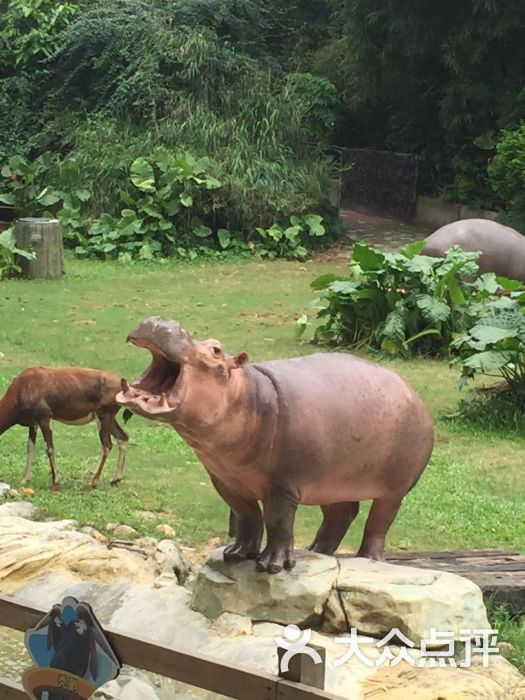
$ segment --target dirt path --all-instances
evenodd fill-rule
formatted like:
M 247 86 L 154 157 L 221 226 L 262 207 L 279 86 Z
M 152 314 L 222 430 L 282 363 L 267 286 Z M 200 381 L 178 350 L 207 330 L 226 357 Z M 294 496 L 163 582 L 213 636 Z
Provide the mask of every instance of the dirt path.
M 329 261 L 344 258 L 346 259 L 351 248 L 356 241 L 363 241 L 373 246 L 386 251 L 394 251 L 411 242 L 422 239 L 431 233 L 433 229 L 420 226 L 414 226 L 395 219 L 382 217 L 376 215 L 360 212 L 343 207 L 340 212 L 341 217 L 347 228 L 347 234 L 341 238 L 332 249 L 315 254 L 315 258 Z

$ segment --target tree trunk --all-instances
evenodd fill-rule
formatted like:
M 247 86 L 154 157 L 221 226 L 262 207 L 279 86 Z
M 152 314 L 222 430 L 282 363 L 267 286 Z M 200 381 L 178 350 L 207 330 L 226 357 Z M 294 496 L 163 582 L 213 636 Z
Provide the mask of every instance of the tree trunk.
M 17 261 L 22 269 L 21 276 L 28 278 L 54 278 L 61 277 L 64 273 L 64 258 L 62 233 L 58 219 L 38 218 L 20 218 L 15 223 L 15 235 L 17 247 L 36 252 L 36 257 L 30 261 L 22 257 Z

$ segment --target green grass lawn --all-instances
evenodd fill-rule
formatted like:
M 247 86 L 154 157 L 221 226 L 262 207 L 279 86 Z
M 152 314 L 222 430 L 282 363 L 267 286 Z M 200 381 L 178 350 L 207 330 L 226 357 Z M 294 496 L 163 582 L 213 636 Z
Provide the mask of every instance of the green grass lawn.
M 307 341 L 299 342 L 294 335 L 294 322 L 312 297 L 308 283 L 320 273 L 345 268 L 345 262 L 247 262 L 220 264 L 125 266 L 113 263 L 81 262 L 67 259 L 67 275 L 59 281 L 6 281 L 0 283 L 0 390 L 4 390 L 15 375 L 28 366 L 39 364 L 89 366 L 117 371 L 130 380 L 144 369 L 150 355 L 126 344 L 126 334 L 148 315 L 178 319 L 195 337 L 218 337 L 230 353 L 246 351 L 254 361 L 316 352 Z M 496 547 L 525 552 L 524 438 L 513 434 L 483 433 L 443 422 L 440 417 L 457 406 L 457 373 L 444 362 L 419 360 L 391 363 L 420 393 L 436 417 L 437 439 L 433 458 L 417 486 L 408 496 L 387 538 L 388 549 L 432 549 Z M 128 424 L 131 439 L 125 481 L 115 488 L 109 485 L 117 450 L 111 454 L 98 491 L 85 490 L 98 459 L 99 445 L 95 424 L 75 428 L 54 423 L 55 443 L 63 490 L 57 494 L 49 492 L 50 472 L 41 436 L 37 445 L 32 499 L 46 518 L 72 518 L 105 531 L 107 522 L 131 524 L 140 534 L 154 534 L 158 523 L 170 523 L 181 542 L 196 546 L 213 537 L 226 538 L 228 511 L 190 448 L 170 428 L 135 417 Z M 26 430 L 18 426 L 0 437 L 0 478 L 19 490 L 25 463 Z M 297 516 L 296 545 L 307 545 L 321 520 L 319 508 L 302 507 Z M 345 539 L 344 546 L 352 550 L 359 542 L 366 515 L 366 505 Z M 156 512 L 157 518 L 146 520 L 139 514 L 144 510 Z

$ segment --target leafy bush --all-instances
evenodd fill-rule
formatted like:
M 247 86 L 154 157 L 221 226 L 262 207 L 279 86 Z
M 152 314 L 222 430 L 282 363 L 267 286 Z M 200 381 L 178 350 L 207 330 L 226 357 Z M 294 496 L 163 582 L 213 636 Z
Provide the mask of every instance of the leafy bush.
M 443 259 L 420 255 L 424 242 L 415 242 L 395 253 L 383 253 L 362 243 L 356 243 L 353 248 L 349 275 L 324 274 L 310 284 L 314 290 L 322 291 L 321 297 L 312 303 L 323 305 L 317 316 L 324 322 L 315 331 L 316 342 L 326 342 L 352 346 L 367 345 L 393 355 L 407 357 L 415 353 L 434 355 L 444 354 L 455 335 L 468 329 L 478 313 L 481 300 L 490 293 L 495 283 L 491 276 L 485 276 L 473 283 L 466 282 L 462 277 L 475 275 L 478 269 L 476 261 L 478 254 L 466 252 L 454 245 Z
M 21 66 L 26 69 L 30 69 L 40 62 L 52 56 L 57 50 L 60 44 L 60 33 L 72 20 L 78 8 L 78 3 L 65 2 L 61 3 L 54 0 L 9 0 L 3 3 L 2 20 L 2 31 L 0 35 L 0 74 L 14 66 Z
M 195 212 L 213 218 L 213 191 L 220 187 L 221 183 L 209 173 L 210 163 L 206 158 L 197 160 L 188 154 L 180 155 L 172 153 L 160 147 L 150 158 L 140 157 L 134 160 L 129 171 L 129 186 L 121 191 L 121 199 L 126 208 L 122 209 L 120 217 L 103 214 L 85 236 L 79 234 L 80 244 L 76 249 L 78 254 L 97 255 L 113 257 L 125 252 L 132 257 L 151 258 L 155 255 L 171 255 L 186 249 L 199 240 L 211 238 L 212 231 Z
M 497 282 L 509 295 L 486 300 L 474 325 L 451 344 L 451 352 L 454 356 L 453 363 L 461 365 L 460 387 L 464 387 L 478 375 L 492 380 L 488 387 L 477 387 L 460 400 L 458 410 L 446 417 L 450 419 L 459 419 L 484 430 L 496 428 L 522 432 L 525 428 L 525 288 L 521 283 L 498 277 Z
M 11 276 L 21 270 L 20 266 L 18 265 L 17 258 L 22 257 L 29 259 L 34 259 L 35 253 L 18 248 L 15 238 L 13 229 L 9 228 L 0 234 L 0 280 Z
M 44 179 L 48 171 L 53 165 L 53 156 L 46 152 L 31 162 L 21 156 L 14 156 L 10 158 L 8 163 L 2 167 L 0 174 L 3 180 L 3 187 L 5 191 L 0 193 L 0 202 L 14 208 L 18 216 L 33 216 L 42 212 L 50 206 L 57 203 L 60 198 L 56 193 L 49 190 L 44 183 Z
M 506 381 L 506 390 L 515 404 L 521 409 L 525 409 L 525 288 L 518 283 L 506 282 L 500 278 L 502 285 L 515 289 L 521 286 L 521 290 L 512 292 L 510 297 L 501 297 L 489 302 L 477 322 L 465 333 L 452 343 L 451 348 L 457 355 L 456 361 L 460 363 L 462 368 L 462 386 L 478 374 Z
M 91 191 L 84 181 L 80 166 L 73 155 L 61 161 L 51 153 L 46 152 L 31 162 L 22 156 L 12 156 L 0 171 L 4 191 L 0 193 L 0 202 L 14 208 L 16 216 L 56 216 L 60 219 L 66 239 L 87 226 L 88 221 L 83 212 L 85 203 L 91 198 Z
M 525 228 L 525 124 L 522 124 L 517 130 L 504 131 L 496 147 L 496 154 L 488 168 L 489 179 L 493 188 L 507 203 L 506 207 L 512 218 L 512 223 L 519 227 Z
M 304 260 L 308 254 L 308 243 L 325 235 L 326 229 L 323 223 L 323 217 L 315 214 L 310 214 L 302 217 L 296 216 L 290 217 L 290 226 L 284 228 L 274 223 L 270 228 L 264 229 L 260 227 L 256 229 L 260 242 L 261 254 L 269 258 L 282 257 L 291 257 Z M 258 244 L 254 244 L 255 249 Z

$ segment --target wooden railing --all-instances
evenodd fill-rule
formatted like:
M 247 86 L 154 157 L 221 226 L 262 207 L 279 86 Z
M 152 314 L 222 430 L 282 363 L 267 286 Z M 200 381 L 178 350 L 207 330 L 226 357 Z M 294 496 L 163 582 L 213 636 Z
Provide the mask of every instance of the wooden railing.
M 238 665 L 222 662 L 205 655 L 186 653 L 173 647 L 161 646 L 146 640 L 124 635 L 108 628 L 104 628 L 105 633 L 120 661 L 125 664 L 238 700 L 313 700 L 317 699 L 334 700 L 342 700 L 341 696 L 336 696 L 321 689 L 312 687 L 301 682 L 301 664 L 297 665 L 297 678 L 292 680 L 274 675 L 250 671 Z M 26 606 L 16 602 L 9 598 L 0 596 L 0 625 L 23 632 L 36 625 L 48 611 Z M 5 700 L 27 700 L 27 695 L 20 684 L 0 677 L 0 699 Z M 319 669 L 323 672 L 316 676 L 324 678 L 324 669 Z M 276 668 L 278 663 L 276 651 Z

